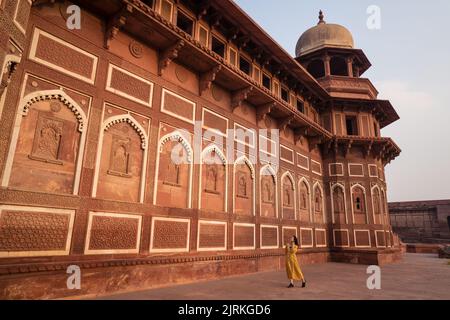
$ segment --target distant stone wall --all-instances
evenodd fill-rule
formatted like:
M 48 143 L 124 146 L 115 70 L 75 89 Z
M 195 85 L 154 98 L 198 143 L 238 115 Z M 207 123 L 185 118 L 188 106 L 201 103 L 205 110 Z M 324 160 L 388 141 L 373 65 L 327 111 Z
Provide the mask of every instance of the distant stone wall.
M 391 222 L 394 232 L 398 233 L 403 242 L 422 242 L 429 243 L 450 242 L 450 200 L 439 200 L 437 201 L 425 201 L 389 203 L 389 207 Z

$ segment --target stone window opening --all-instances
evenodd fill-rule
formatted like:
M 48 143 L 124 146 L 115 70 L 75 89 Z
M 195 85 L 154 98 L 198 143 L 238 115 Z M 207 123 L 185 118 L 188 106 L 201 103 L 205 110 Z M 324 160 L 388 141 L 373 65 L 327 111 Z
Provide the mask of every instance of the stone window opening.
M 226 47 L 225 43 L 214 36 L 212 36 L 211 45 L 211 50 L 223 58 L 225 58 L 225 55 Z
M 341 57 L 332 57 L 330 61 L 331 75 L 338 76 L 352 76 L 348 74 L 348 70 L 347 63 L 345 59 Z
M 362 207 L 361 198 L 359 197 L 357 197 L 355 202 L 356 210 L 358 211 L 362 211 Z
M 142 0 L 143 3 L 149 7 L 153 9 L 154 7 L 154 5 L 155 1 L 153 0 Z
M 186 14 L 181 11 L 178 11 L 177 18 L 177 27 L 184 31 L 186 33 L 191 36 L 193 35 L 194 25 L 194 20 L 191 18 Z
M 307 69 L 310 74 L 315 78 L 317 79 L 321 78 L 325 76 L 325 71 L 324 62 L 321 60 L 314 60 L 308 65 Z
M 249 75 L 251 74 L 251 64 L 248 60 L 241 56 L 240 55 L 239 64 L 239 69 L 246 74 Z
M 282 100 L 286 102 L 287 103 L 289 103 L 289 95 L 288 90 L 283 87 L 281 89 L 281 96 Z
M 357 117 L 355 116 L 346 116 L 346 123 L 347 135 L 350 136 L 357 136 L 358 134 Z
M 298 99 L 297 98 L 296 107 L 297 105 L 297 110 L 302 113 L 306 113 L 305 112 L 304 102 L 302 100 Z
M 271 90 L 271 79 L 267 74 L 263 73 L 262 80 L 262 84 L 266 89 Z

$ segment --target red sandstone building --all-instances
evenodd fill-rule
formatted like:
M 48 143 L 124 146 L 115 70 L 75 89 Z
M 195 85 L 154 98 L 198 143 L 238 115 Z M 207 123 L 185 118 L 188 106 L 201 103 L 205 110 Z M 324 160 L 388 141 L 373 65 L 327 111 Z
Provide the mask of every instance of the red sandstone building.
M 401 152 L 393 140 L 381 136 L 380 130 L 399 118 L 389 101 L 377 100 L 377 89 L 362 75 L 371 65 L 363 51 L 355 48 L 351 33 L 342 26 L 326 23 L 321 14 L 319 24 L 305 32 L 298 42 L 295 59 L 285 51 L 231 0 L 192 1 L 134 0 L 74 1 L 81 9 L 81 29 L 68 30 L 68 1 L 0 0 L 0 59 L 2 66 L 0 113 L 0 296 L 10 298 L 45 298 L 99 294 L 278 268 L 284 264 L 283 246 L 294 233 L 300 240 L 300 258 L 303 263 L 335 261 L 376 264 L 399 259 L 399 242 L 389 223 L 384 167 Z M 83 277 L 81 290 L 66 289 L 68 265 L 80 265 Z M 184 161 L 175 164 L 171 157 L 175 149 Z M 220 161 L 211 164 L 203 160 L 212 155 Z M 264 135 L 264 129 L 274 129 L 279 135 Z M 233 129 L 248 133 L 242 139 Z M 227 143 L 219 146 L 217 136 Z M 214 132 L 216 138 L 201 133 Z

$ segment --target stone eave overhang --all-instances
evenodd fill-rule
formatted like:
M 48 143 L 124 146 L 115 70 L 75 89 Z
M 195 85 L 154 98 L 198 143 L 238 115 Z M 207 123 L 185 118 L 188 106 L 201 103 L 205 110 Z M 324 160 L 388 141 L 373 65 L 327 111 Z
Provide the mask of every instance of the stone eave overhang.
M 216 83 L 232 92 L 232 109 L 238 108 L 246 101 L 255 106 L 258 120 L 264 119 L 269 114 L 279 122 L 279 129 L 284 130 L 289 126 L 296 132 L 300 131 L 304 137 L 326 140 L 332 137 L 331 133 L 289 104 L 277 97 L 269 90 L 220 56 L 201 44 L 172 23 L 166 20 L 154 10 L 137 0 L 108 0 L 104 2 L 116 4 L 111 6 L 86 0 L 74 0 L 75 3 L 101 17 L 108 16 L 114 29 L 114 21 L 126 21 L 119 26 L 121 30 L 135 37 L 139 40 L 159 51 L 159 73 L 162 74 L 171 61 L 176 61 L 200 75 L 200 95 L 204 89 L 210 88 L 212 83 Z M 319 105 L 324 103 L 329 97 L 328 93 L 319 85 L 323 97 L 318 97 L 311 91 L 304 92 L 306 98 L 312 103 Z M 297 66 L 298 70 L 304 70 L 297 62 L 291 59 Z M 110 13 L 120 7 L 117 13 Z M 149 30 L 148 34 L 142 31 Z M 308 73 L 307 79 L 311 78 Z
M 382 160 L 386 165 L 400 155 L 401 150 L 395 142 L 390 137 L 372 137 L 350 136 L 335 136 L 323 144 L 323 150 L 327 155 L 332 151 L 337 155 L 342 154 L 345 159 L 353 147 L 362 147 L 365 158 L 372 157 L 376 158 L 378 160 Z
M 335 105 L 338 104 L 342 106 L 348 106 L 356 108 L 360 108 L 362 110 L 370 110 L 378 120 L 380 123 L 380 128 L 383 128 L 391 124 L 400 119 L 398 114 L 392 105 L 389 100 L 371 99 L 366 99 L 344 98 L 332 98 L 329 102 Z
M 258 43 L 266 50 L 279 62 L 285 67 L 285 71 L 289 72 L 304 83 L 322 99 L 326 99 L 328 97 L 328 93 L 321 86 L 297 60 L 285 50 L 263 29 L 244 11 L 232 0 L 212 0 L 212 5 L 220 9 L 223 14 L 246 32 L 254 41 Z

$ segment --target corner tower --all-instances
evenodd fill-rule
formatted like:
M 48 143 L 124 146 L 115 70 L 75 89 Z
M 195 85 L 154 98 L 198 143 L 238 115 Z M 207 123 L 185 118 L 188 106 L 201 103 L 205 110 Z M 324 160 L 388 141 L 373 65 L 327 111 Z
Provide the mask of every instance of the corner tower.
M 330 237 L 333 241 L 335 259 L 340 260 L 364 259 L 373 254 L 380 255 L 389 249 L 392 238 L 392 232 L 387 205 L 387 186 L 384 171 L 385 166 L 400 154 L 400 149 L 391 138 L 381 137 L 381 129 L 400 118 L 388 100 L 378 100 L 378 92 L 370 80 L 362 77 L 371 65 L 363 50 L 355 48 L 353 36 L 349 30 L 339 24 L 327 24 L 321 10 L 318 24 L 302 34 L 296 46 L 296 58 L 330 95 L 330 99 L 320 110 L 322 125 L 333 134 L 333 138 L 322 145 L 322 152 L 325 175 L 324 180 L 331 217 Z

